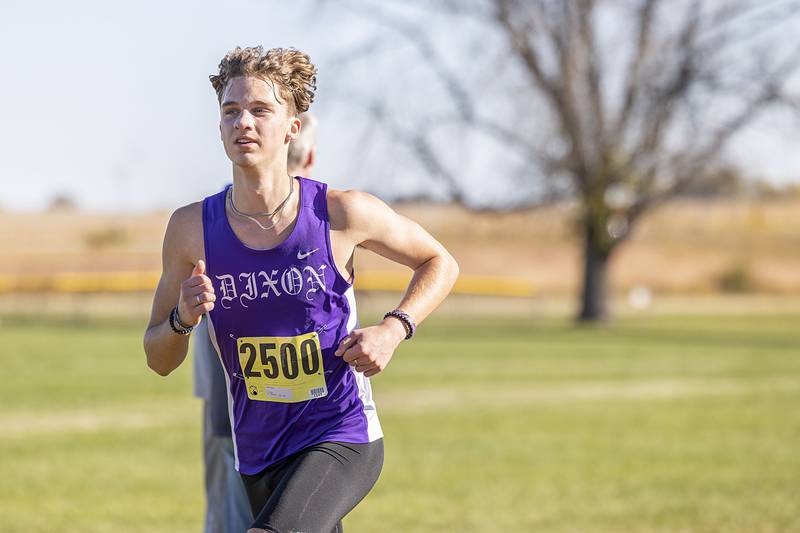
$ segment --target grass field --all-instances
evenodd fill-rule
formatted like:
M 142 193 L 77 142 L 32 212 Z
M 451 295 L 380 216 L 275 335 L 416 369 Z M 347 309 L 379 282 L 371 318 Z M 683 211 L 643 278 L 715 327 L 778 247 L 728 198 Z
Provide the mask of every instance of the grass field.
M 777 315 L 622 318 L 611 328 L 578 328 L 558 319 L 445 317 L 425 323 L 416 340 L 403 346 L 386 372 L 373 380 L 387 443 L 383 476 L 365 502 L 345 520 L 348 532 L 582 531 L 599 532 L 692 531 L 800 531 L 800 359 L 796 315 Z M 37 322 L 6 316 L 0 324 L 0 532 L 199 532 L 203 506 L 200 453 L 200 402 L 191 396 L 191 364 L 185 364 L 165 380 L 146 369 L 140 341 L 145 319 L 133 322 Z

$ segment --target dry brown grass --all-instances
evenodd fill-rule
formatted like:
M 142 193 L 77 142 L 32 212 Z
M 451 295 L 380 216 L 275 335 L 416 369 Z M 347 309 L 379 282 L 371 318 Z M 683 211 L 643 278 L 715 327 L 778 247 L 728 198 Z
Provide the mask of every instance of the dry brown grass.
M 789 293 L 800 292 L 800 200 L 796 199 L 760 201 L 731 200 L 706 202 L 682 201 L 667 205 L 646 217 L 613 259 L 611 273 L 612 287 L 619 292 L 636 285 L 646 285 L 658 292 L 719 292 L 723 279 L 735 281 L 728 289 Z M 399 211 L 424 225 L 452 251 L 465 274 L 512 276 L 531 280 L 543 294 L 565 294 L 579 287 L 581 258 L 579 241 L 574 234 L 571 208 L 560 206 L 508 213 L 473 213 L 456 206 L 414 204 L 396 206 Z M 161 241 L 169 213 L 120 216 L 74 212 L 32 214 L 0 213 L 0 273 L 100 272 L 113 271 L 156 271 L 160 269 Z M 358 271 L 403 269 L 368 252 L 360 252 L 356 262 Z

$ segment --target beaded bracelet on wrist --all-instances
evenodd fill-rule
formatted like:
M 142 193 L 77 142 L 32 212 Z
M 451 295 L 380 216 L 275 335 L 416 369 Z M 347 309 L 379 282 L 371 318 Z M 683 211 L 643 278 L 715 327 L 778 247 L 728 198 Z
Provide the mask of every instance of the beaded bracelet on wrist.
M 194 326 L 187 326 L 182 323 L 178 315 L 178 310 L 177 305 L 171 312 L 169 316 L 169 324 L 172 330 L 176 333 L 182 335 L 189 335 L 194 328 Z
M 416 330 L 416 326 L 410 316 L 406 313 L 398 309 L 394 310 L 386 313 L 383 318 L 385 319 L 388 317 L 393 317 L 399 320 L 403 325 L 406 332 L 406 336 L 403 340 L 407 340 L 412 338 Z

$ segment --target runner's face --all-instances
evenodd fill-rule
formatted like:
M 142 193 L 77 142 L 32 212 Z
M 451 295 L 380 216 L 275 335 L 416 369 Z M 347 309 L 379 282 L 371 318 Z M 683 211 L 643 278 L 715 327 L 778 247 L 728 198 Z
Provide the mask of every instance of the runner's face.
M 288 144 L 297 134 L 293 122 L 298 121 L 290 115 L 286 102 L 277 98 L 277 87 L 274 91 L 272 83 L 256 77 L 237 77 L 230 80 L 224 91 L 220 111 L 220 132 L 226 153 L 234 164 L 247 167 L 263 164 L 269 165 L 282 153 L 285 159 Z

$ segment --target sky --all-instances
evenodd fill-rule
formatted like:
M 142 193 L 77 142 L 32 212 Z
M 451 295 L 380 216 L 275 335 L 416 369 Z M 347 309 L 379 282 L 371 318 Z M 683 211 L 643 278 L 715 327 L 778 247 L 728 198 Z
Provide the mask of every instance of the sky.
M 0 132 L 0 210 L 33 211 L 46 208 L 56 195 L 67 195 L 83 208 L 100 211 L 135 211 L 170 210 L 214 192 L 230 179 L 231 172 L 218 135 L 218 107 L 208 78 L 226 52 L 237 45 L 292 46 L 308 53 L 320 68 L 317 97 L 312 108 L 320 118 L 316 174 L 336 188 L 364 188 L 380 194 L 415 194 L 427 191 L 424 179 L 405 180 L 397 168 L 392 169 L 392 180 L 384 179 L 379 165 L 363 176 L 353 164 L 354 155 L 365 149 L 363 135 L 333 95 L 336 72 L 324 69 L 328 60 L 371 33 L 358 19 L 328 8 L 318 17 L 314 2 L 261 1 L 241 0 L 235 3 L 176 0 L 166 1 L 113 2 L 80 0 L 69 2 L 4 2 L 0 8 L 0 68 L 3 72 L 0 97 L 4 104 Z M 800 152 L 784 125 L 769 121 L 739 137 L 731 149 L 735 159 L 752 172 L 780 183 L 800 179 Z M 478 183 L 474 185 L 475 194 L 483 194 Z
M 0 138 L 1 208 L 15 210 L 36 210 L 47 206 L 56 193 L 74 198 L 80 206 L 95 210 L 135 210 L 170 209 L 213 192 L 230 179 L 230 166 L 219 140 L 217 99 L 208 79 L 225 53 L 237 45 L 293 46 L 315 56 L 325 54 L 329 37 L 311 22 L 304 27 L 297 23 L 309 16 L 290 2 L 282 2 L 280 9 L 268 8 L 272 2 L 237 2 L 234 9 L 225 3 L 188 1 L 80 2 L 4 2 L 0 10 L 0 64 L 5 82 L 0 85 L 0 99 L 5 103 Z M 336 181 L 338 141 L 325 130 L 320 140 L 319 171 L 331 174 L 331 185 L 347 186 Z M 322 97 L 314 109 L 322 116 L 327 103 Z

